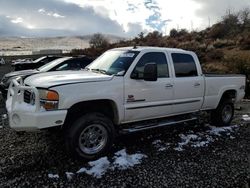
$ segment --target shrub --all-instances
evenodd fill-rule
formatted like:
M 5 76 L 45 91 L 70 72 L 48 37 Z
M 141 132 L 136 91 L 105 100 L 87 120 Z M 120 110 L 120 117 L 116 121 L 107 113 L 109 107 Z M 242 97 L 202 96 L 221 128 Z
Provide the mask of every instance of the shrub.
M 173 38 L 177 37 L 178 35 L 178 31 L 175 29 L 171 29 L 170 32 L 170 37 Z
M 221 48 L 230 46 L 234 46 L 236 43 L 232 40 L 226 40 L 216 39 L 218 40 L 214 41 L 213 46 L 216 48 Z
M 211 63 L 206 63 L 202 65 L 202 69 L 204 73 L 225 73 L 229 72 L 228 67 L 219 62 L 209 62 Z
M 98 33 L 97 33 L 95 34 L 91 37 L 91 38 L 89 42 L 90 46 L 90 47 L 97 48 L 104 48 L 108 47 L 109 43 L 109 42 L 102 34 Z
M 250 50 L 250 34 L 246 35 L 242 38 L 239 40 L 239 44 L 238 44 L 240 49 L 243 50 Z
M 222 60 L 224 56 L 224 52 L 222 50 L 214 49 L 213 50 L 207 51 L 206 55 L 205 59 L 206 57 L 206 62 L 211 62 L 217 60 L 215 61 L 219 61 Z
M 213 25 L 209 32 L 208 33 L 208 37 L 215 39 L 222 38 L 224 38 L 227 34 L 226 28 L 224 24 L 222 23 L 218 23 L 214 25 Z

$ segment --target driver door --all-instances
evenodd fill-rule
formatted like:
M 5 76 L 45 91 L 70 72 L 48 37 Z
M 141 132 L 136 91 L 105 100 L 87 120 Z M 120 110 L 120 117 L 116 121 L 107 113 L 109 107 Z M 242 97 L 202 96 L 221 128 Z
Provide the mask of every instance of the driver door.
M 166 116 L 172 112 L 172 102 L 174 93 L 173 88 L 173 80 L 168 73 L 170 68 L 168 63 L 166 54 L 163 52 L 149 52 L 142 55 L 142 56 L 137 63 L 132 73 L 132 77 L 125 79 L 125 96 L 124 100 L 125 108 L 125 122 L 136 121 L 155 118 Z M 144 66 L 149 63 L 156 63 L 157 65 L 158 76 L 157 81 L 144 81 L 143 76 Z M 137 74 L 137 78 L 134 78 L 133 74 Z

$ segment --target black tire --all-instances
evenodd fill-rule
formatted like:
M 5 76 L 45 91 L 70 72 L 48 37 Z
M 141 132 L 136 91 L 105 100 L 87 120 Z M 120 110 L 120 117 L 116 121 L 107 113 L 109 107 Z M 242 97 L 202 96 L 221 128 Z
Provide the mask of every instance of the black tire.
M 115 133 L 113 124 L 111 120 L 102 114 L 98 113 L 91 113 L 84 115 L 79 118 L 65 131 L 66 145 L 67 149 L 74 157 L 89 161 L 90 160 L 94 160 L 106 154 L 111 147 L 113 143 Z M 95 147 L 98 148 L 94 151 L 91 151 L 91 147 L 95 149 L 94 145 L 98 145 Z M 100 145 L 96 144 L 100 141 Z M 100 137 L 103 137 L 99 140 L 99 139 Z
M 234 105 L 231 99 L 226 99 L 228 100 L 222 100 L 219 104 L 217 108 L 211 112 L 211 122 L 213 125 L 220 126 L 229 126 L 233 118 L 234 114 Z

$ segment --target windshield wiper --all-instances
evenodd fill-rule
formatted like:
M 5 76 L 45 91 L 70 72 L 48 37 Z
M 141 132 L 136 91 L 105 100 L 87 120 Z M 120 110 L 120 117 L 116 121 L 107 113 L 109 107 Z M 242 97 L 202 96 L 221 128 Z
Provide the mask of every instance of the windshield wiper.
M 103 74 L 107 74 L 107 71 L 106 70 L 98 69 L 91 69 L 91 71 L 101 73 Z

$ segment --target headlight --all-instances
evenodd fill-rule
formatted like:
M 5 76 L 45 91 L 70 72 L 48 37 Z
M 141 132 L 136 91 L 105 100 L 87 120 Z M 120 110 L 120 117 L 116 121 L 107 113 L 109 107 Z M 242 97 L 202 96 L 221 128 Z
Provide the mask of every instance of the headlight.
M 56 91 L 48 90 L 39 90 L 40 100 L 40 105 L 47 110 L 54 110 L 58 109 L 59 100 L 59 96 L 57 92 Z

